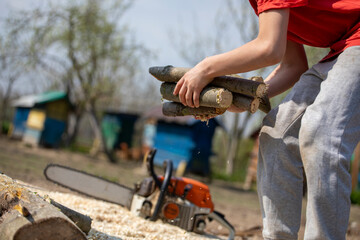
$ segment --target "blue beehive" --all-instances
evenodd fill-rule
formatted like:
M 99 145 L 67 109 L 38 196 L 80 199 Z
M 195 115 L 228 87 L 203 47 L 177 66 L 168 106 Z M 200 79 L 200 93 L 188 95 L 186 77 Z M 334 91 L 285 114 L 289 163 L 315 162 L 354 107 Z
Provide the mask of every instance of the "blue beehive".
M 174 167 L 176 169 L 182 161 L 186 162 L 186 170 L 201 175 L 207 176 L 211 173 L 210 162 L 210 158 L 213 153 L 212 150 L 212 140 L 217 126 L 220 126 L 220 122 L 216 119 L 211 119 L 207 122 L 202 122 L 191 117 L 175 117 L 177 118 L 163 116 L 159 109 L 153 109 L 150 113 L 144 114 L 148 117 L 157 119 L 156 130 L 154 138 L 154 146 L 157 150 L 154 160 L 154 163 L 159 166 L 162 166 L 164 160 L 169 159 L 173 161 Z
M 25 142 L 34 145 L 40 145 L 52 147 L 57 147 L 60 143 L 62 135 L 66 131 L 66 127 L 68 116 L 71 106 L 67 94 L 61 91 L 55 91 L 51 92 L 48 92 L 37 95 L 32 95 L 23 97 L 13 102 L 13 105 L 16 109 L 13 122 L 13 126 L 11 136 L 16 138 L 20 138 Z
M 114 149 L 119 148 L 120 144 L 126 144 L 130 149 L 132 146 L 133 137 L 135 129 L 135 124 L 140 115 L 123 112 L 115 111 L 105 111 L 101 124 L 102 126 L 102 131 L 105 137 L 106 147 L 110 150 Z
M 27 121 L 30 110 L 30 108 L 28 107 L 17 107 L 14 115 L 12 129 L 12 134 L 11 134 L 13 138 L 21 139 L 26 129 L 26 121 Z

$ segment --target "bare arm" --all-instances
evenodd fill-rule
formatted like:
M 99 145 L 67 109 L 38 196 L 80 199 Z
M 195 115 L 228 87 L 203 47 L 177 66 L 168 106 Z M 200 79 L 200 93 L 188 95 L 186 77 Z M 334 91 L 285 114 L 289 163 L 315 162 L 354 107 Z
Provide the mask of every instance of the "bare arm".
M 287 24 L 288 26 L 289 13 L 289 9 L 277 9 L 263 12 L 259 16 L 259 33 L 257 38 L 234 50 L 221 54 L 209 57 L 200 62 L 192 69 L 183 76 L 177 84 L 173 94 L 179 94 L 180 99 L 183 104 L 192 107 L 199 107 L 199 95 L 202 90 L 214 77 L 228 74 L 245 72 L 272 65 L 279 63 L 285 54 L 286 46 Z
M 302 73 L 304 73 L 308 68 L 307 60 L 303 45 L 291 41 L 287 41 L 286 50 L 283 58 L 278 66 L 274 70 L 265 80 L 265 81 L 268 86 L 268 94 L 269 98 L 273 97 L 287 90 L 293 86 L 299 79 Z M 228 110 L 232 112 L 243 112 L 245 109 L 240 109 L 232 105 Z
M 273 97 L 287 90 L 293 86 L 299 79 L 302 73 L 303 73 L 308 69 L 308 65 L 306 56 L 303 45 L 290 41 L 288 41 L 287 44 L 286 51 L 283 58 L 281 62 L 269 76 L 264 80 L 268 85 L 268 94 L 269 98 Z

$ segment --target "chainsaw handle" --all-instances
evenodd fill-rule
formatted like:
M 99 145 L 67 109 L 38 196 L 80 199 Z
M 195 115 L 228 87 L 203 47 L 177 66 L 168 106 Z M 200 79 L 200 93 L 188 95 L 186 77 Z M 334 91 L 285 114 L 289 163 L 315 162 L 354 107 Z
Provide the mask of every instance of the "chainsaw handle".
M 165 160 L 164 163 L 165 170 L 164 179 L 162 183 L 160 188 L 160 192 L 155 208 L 153 213 L 151 217 L 150 218 L 151 221 L 153 221 L 157 220 L 158 214 L 162 205 L 162 203 L 169 185 L 170 184 L 173 168 L 173 164 L 171 160 Z
M 154 157 L 156 153 L 157 150 L 154 148 L 152 148 L 147 155 L 146 159 L 147 169 L 150 175 L 154 180 L 157 187 L 161 188 L 162 183 L 159 180 L 156 174 L 155 175 L 154 166 Z
M 235 231 L 233 226 L 226 220 L 224 215 L 216 211 L 214 211 L 208 215 L 208 219 L 209 218 L 216 221 L 221 225 L 229 230 L 229 235 L 228 240 L 233 240 L 235 237 Z

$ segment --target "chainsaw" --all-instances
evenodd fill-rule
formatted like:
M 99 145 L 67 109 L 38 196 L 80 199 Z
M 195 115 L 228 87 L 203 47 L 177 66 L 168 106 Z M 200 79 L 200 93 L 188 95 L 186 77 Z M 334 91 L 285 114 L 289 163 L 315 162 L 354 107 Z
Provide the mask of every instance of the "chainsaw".
M 164 160 L 164 176 L 157 176 L 154 170 L 153 160 L 156 153 L 156 149 L 152 149 L 146 156 L 146 164 L 150 177 L 146 178 L 140 183 L 135 185 L 134 189 L 107 180 L 72 168 L 55 164 L 50 164 L 45 168 L 44 173 L 46 179 L 60 185 L 85 195 L 109 202 L 124 206 L 136 215 L 152 221 L 160 219 L 164 222 L 177 226 L 187 231 L 203 234 L 206 226 L 207 220 L 210 221 L 214 220 L 224 227 L 228 229 L 229 233 L 228 239 L 234 239 L 235 233 L 233 226 L 225 219 L 224 215 L 214 210 L 214 204 L 213 204 L 208 186 L 200 182 L 193 179 L 182 177 L 172 177 L 173 168 L 173 164 L 171 160 Z

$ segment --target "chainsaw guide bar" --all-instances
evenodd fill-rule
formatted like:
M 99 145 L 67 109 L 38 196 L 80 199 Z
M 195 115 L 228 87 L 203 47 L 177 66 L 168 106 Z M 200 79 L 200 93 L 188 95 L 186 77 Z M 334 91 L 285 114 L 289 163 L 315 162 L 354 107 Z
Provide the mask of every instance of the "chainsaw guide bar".
M 44 170 L 44 174 L 46 179 L 59 185 L 69 189 L 86 195 L 97 199 L 121 205 L 129 209 L 130 209 L 131 203 L 134 193 L 134 189 L 119 184 L 82 171 L 67 167 L 55 164 L 49 164 Z

